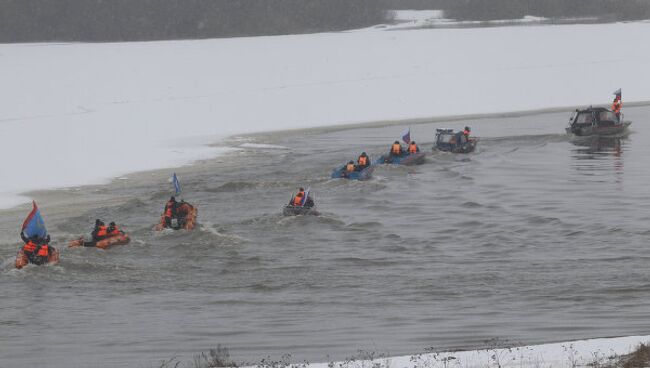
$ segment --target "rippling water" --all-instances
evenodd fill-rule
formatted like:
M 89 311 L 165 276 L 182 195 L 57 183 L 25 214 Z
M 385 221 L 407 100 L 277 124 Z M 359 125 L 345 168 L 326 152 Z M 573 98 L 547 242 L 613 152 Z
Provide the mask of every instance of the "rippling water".
M 0 367 L 28 366 L 67 367 L 142 366 L 174 355 L 184 358 L 220 343 L 229 347 L 235 360 L 255 361 L 268 355 L 293 354 L 294 358 L 315 361 L 343 358 L 363 349 L 393 354 L 415 353 L 429 346 L 446 349 L 481 347 L 486 339 L 497 337 L 514 342 L 531 343 L 617 335 L 647 334 L 650 329 L 650 250 L 648 246 L 650 210 L 649 171 L 647 167 L 650 107 L 626 108 L 627 117 L 634 121 L 629 137 L 573 140 L 562 134 L 569 113 L 435 123 L 411 126 L 412 135 L 422 148 L 430 148 L 435 128 L 472 126 L 474 133 L 482 138 L 477 152 L 469 155 L 430 154 L 422 167 L 380 167 L 368 183 L 328 179 L 331 170 L 365 150 L 375 158 L 405 129 L 401 126 L 296 132 L 234 138 L 230 145 L 272 144 L 280 147 L 248 145 L 226 156 L 178 169 L 187 200 L 199 205 L 199 231 L 153 233 L 152 228 L 171 189 L 167 171 L 136 174 L 108 185 L 38 193 L 55 245 L 62 249 L 60 265 L 13 270 L 20 223 L 26 209 L 0 212 L 0 357 Z M 63 248 L 65 242 L 91 229 L 95 217 L 120 222 L 135 240 L 132 244 L 108 250 Z M 297 186 L 311 186 L 322 217 L 283 217 L 280 210 Z

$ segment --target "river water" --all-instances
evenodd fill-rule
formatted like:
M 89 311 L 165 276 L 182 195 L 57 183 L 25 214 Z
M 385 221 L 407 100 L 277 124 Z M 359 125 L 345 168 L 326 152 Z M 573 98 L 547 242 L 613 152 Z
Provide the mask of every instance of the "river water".
M 229 347 L 235 360 L 252 362 L 291 353 L 295 360 L 323 361 L 348 357 L 360 349 L 393 355 L 415 353 L 432 346 L 439 349 L 480 348 L 490 338 L 525 344 L 595 337 L 646 334 L 650 331 L 650 228 L 650 171 L 646 163 L 650 153 L 650 107 L 635 107 L 624 111 L 633 124 L 628 137 L 574 140 L 563 134 L 569 112 L 427 123 L 411 126 L 411 136 L 429 153 L 435 128 L 472 126 L 473 133 L 481 138 L 477 152 L 465 156 L 431 152 L 424 165 L 413 167 L 379 167 L 368 183 L 329 179 L 330 170 L 365 151 L 377 158 L 406 128 L 396 125 L 285 132 L 233 138 L 227 143 L 234 150 L 221 157 L 176 169 L 184 189 L 184 198 L 198 206 L 200 227 L 194 232 L 153 232 L 153 227 L 172 188 L 168 178 L 172 170 L 133 174 L 107 185 L 35 193 L 62 259 L 59 265 L 13 270 L 20 223 L 28 211 L 27 207 L 0 212 L 0 367 L 139 367 L 174 356 L 184 359 L 220 344 Z M 65 248 L 65 242 L 91 230 L 95 218 L 118 221 L 133 236 L 132 244 L 108 250 Z M 297 186 L 311 187 L 322 217 L 283 217 L 280 210 Z

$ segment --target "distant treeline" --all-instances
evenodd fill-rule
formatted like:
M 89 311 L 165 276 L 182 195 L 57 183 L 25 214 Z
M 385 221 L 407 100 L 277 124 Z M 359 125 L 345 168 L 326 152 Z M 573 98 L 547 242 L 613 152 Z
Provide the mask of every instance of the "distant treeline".
M 528 15 L 551 17 L 573 17 L 596 16 L 603 20 L 619 20 L 650 19 L 650 0 L 0 0 L 0 43 L 14 42 L 65 41 L 117 41 L 208 38 L 317 32 L 358 28 L 386 22 L 389 9 L 444 9 L 446 17 L 464 20 L 516 19 Z
M 381 0 L 0 0 L 0 42 L 67 41 L 112 41 L 204 38 L 295 33 L 338 30 L 367 26 L 385 22 L 386 12 Z
M 440 9 L 445 10 L 445 17 L 461 20 L 481 20 L 518 19 L 527 15 L 540 16 L 552 18 L 569 17 L 597 17 L 602 21 L 615 20 L 625 20 L 650 19 L 650 0 L 382 0 L 388 9 Z
M 446 17 L 465 20 L 519 19 L 526 15 L 542 16 L 551 18 L 595 16 L 602 20 L 627 20 L 646 19 L 650 18 L 650 0 L 457 0 L 446 7 Z

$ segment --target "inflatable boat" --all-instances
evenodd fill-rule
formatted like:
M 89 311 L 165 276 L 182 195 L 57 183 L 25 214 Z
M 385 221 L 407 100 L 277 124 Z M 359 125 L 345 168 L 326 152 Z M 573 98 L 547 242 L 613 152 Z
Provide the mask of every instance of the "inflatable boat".
M 318 211 L 313 207 L 286 205 L 283 209 L 283 215 L 286 216 L 310 215 L 312 215 L 316 216 L 320 215 L 320 212 Z
M 22 249 L 19 251 L 16 257 L 15 266 L 16 269 L 20 269 L 24 267 L 30 263 L 38 265 L 49 264 L 57 264 L 59 261 L 59 252 L 56 248 L 49 246 L 50 251 L 46 259 L 43 257 L 42 261 L 30 262 L 29 259 Z
M 113 246 L 129 244 L 131 238 L 126 234 L 119 234 L 97 241 L 85 241 L 83 237 L 72 241 L 68 245 L 68 247 L 95 247 L 103 249 L 109 248 Z
M 388 155 L 382 155 L 378 161 L 380 163 L 389 164 L 408 165 L 406 166 L 423 164 L 425 160 L 425 156 L 426 156 L 424 152 L 418 152 L 411 154 L 404 154 L 400 156 Z
M 198 212 L 196 207 L 186 202 L 180 202 L 176 209 L 176 216 L 172 218 L 171 225 L 170 229 L 177 230 L 183 229 L 186 230 L 192 230 L 196 227 Z M 160 221 L 156 226 L 156 230 L 160 231 L 167 228 L 164 214 L 160 217 Z
M 352 180 L 366 180 L 370 179 L 376 166 L 372 165 L 366 167 L 361 170 L 356 170 L 352 172 L 346 172 L 345 168 L 347 164 L 333 171 L 330 178 L 342 178 Z

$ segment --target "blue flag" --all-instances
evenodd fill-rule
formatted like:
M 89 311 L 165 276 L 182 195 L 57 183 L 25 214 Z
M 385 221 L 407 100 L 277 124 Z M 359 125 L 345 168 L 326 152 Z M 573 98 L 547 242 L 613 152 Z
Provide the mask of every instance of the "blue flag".
M 402 139 L 406 144 L 410 144 L 411 140 L 410 135 L 410 126 L 407 131 L 403 134 Z
M 47 232 L 44 221 L 36 204 L 33 200 L 33 208 L 23 223 L 22 230 L 28 238 L 35 236 L 39 238 L 44 238 L 47 236 Z
M 622 99 L 622 91 L 620 87 L 618 90 L 617 90 L 613 93 L 619 101 L 620 100 Z
M 176 195 L 180 195 L 181 193 L 181 188 L 180 184 L 176 175 L 176 173 L 173 173 L 173 177 L 172 179 L 175 190 Z

